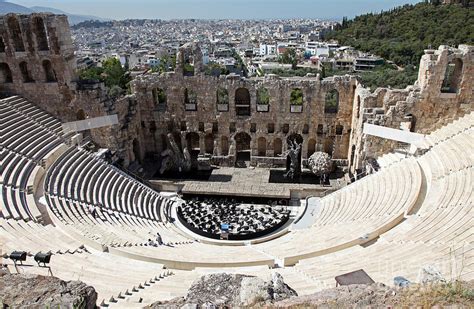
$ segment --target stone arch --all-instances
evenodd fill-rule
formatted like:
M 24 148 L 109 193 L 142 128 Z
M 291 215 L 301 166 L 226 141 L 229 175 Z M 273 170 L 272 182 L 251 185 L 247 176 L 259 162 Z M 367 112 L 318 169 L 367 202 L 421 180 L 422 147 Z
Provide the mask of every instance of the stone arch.
M 443 93 L 457 93 L 459 89 L 461 83 L 463 67 L 463 61 L 459 58 L 457 58 L 449 62 L 446 68 L 442 86 L 441 91 Z
M 166 105 L 167 101 L 167 96 L 165 91 L 161 88 L 154 88 L 152 91 L 153 99 L 155 106 L 160 105 Z
M 19 65 L 20 70 L 22 77 L 24 83 L 34 82 L 34 80 L 32 78 L 28 69 L 28 66 L 26 61 L 22 61 Z
M 282 140 L 279 138 L 275 138 L 273 142 L 273 153 L 274 157 L 276 157 L 282 154 Z
M 37 46 L 37 50 L 41 51 L 45 51 L 49 50 L 48 39 L 46 28 L 44 23 L 43 18 L 39 17 L 40 16 L 35 16 L 33 19 L 32 23 L 33 27 L 33 33 L 35 34 Z
M 187 88 L 185 88 L 184 91 L 184 97 L 185 109 L 189 111 L 196 111 L 197 109 L 197 97 L 196 93 L 192 90 L 190 90 Z
M 190 132 L 186 134 L 186 144 L 189 151 L 193 151 L 195 150 L 199 152 L 200 150 L 200 137 L 198 133 L 194 132 Z
M 250 151 L 251 149 L 251 138 L 249 134 L 245 132 L 240 132 L 235 135 L 234 139 L 236 143 L 236 150 L 237 152 L 244 151 Z
M 0 36 L 0 53 L 4 53 L 6 50 L 5 42 L 3 36 Z
M 54 71 L 51 62 L 48 60 L 44 60 L 42 63 L 43 68 L 46 82 L 55 82 L 57 81 L 55 72 Z
M 250 116 L 251 113 L 250 108 L 251 100 L 249 90 L 246 88 L 238 88 L 235 92 L 235 102 L 236 114 L 239 116 Z
M 316 140 L 312 138 L 308 140 L 307 153 L 307 158 L 308 158 L 313 154 L 316 152 Z
M 211 133 L 208 134 L 207 133 L 204 139 L 205 149 L 205 153 L 209 154 L 213 154 L 214 148 L 214 135 Z
M 76 120 L 85 120 L 87 118 L 86 115 L 86 114 L 83 109 L 79 109 L 76 113 Z
M 132 144 L 132 149 L 134 156 L 135 161 L 140 162 L 141 162 L 141 150 L 139 141 L 137 139 L 133 139 Z
M 7 63 L 0 63 L 0 83 L 12 83 L 13 81 L 11 69 Z
M 257 145 L 258 155 L 259 156 L 263 157 L 266 156 L 267 145 L 267 141 L 266 141 L 265 137 L 259 137 L 257 141 Z
M 16 16 L 11 16 L 7 18 L 7 23 L 10 35 L 13 42 L 13 46 L 15 51 L 20 52 L 24 52 L 25 48 L 23 40 L 22 33 L 20 26 L 20 24 Z
M 356 99 L 356 117 L 357 119 L 361 116 L 360 115 L 361 99 L 359 95 L 358 95 Z
M 229 140 L 227 136 L 222 136 L 221 139 L 221 155 L 226 156 L 229 154 Z
M 325 104 L 324 113 L 333 114 L 331 113 L 336 113 L 338 112 L 339 104 L 339 92 L 335 89 L 334 89 L 326 93 L 325 100 Z

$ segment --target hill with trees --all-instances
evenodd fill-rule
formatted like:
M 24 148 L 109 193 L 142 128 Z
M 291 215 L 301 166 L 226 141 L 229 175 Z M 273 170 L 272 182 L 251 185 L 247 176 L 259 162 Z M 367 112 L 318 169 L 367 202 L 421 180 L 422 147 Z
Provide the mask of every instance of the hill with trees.
M 424 50 L 430 47 L 436 48 L 440 45 L 447 45 L 456 46 L 460 44 L 474 44 L 474 10 L 469 3 L 473 1 L 461 1 L 461 4 L 441 5 L 439 0 L 398 7 L 388 11 L 377 14 L 367 14 L 359 16 L 351 20 L 344 19 L 339 29 L 328 34 L 327 39 L 335 39 L 342 45 L 349 45 L 359 50 L 372 53 L 394 62 L 399 66 L 412 65 L 417 66 Z

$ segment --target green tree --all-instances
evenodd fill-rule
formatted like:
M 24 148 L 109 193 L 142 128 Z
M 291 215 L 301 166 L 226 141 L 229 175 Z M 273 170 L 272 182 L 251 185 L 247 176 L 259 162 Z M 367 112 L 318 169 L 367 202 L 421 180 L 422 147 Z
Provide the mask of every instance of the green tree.
M 292 48 L 287 48 L 284 53 L 280 56 L 279 61 L 281 63 L 286 64 L 290 64 L 292 65 L 292 69 L 295 70 L 297 67 L 298 60 L 297 57 L 296 50 Z

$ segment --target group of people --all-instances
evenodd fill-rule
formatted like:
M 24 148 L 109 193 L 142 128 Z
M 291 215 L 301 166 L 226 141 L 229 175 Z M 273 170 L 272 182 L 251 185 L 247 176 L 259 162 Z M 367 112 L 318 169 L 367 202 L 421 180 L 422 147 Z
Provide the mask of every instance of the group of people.
M 202 201 L 195 199 L 184 204 L 179 207 L 179 212 L 188 225 L 203 232 L 218 235 L 222 233 L 222 225 L 225 224 L 228 229 L 228 234 L 241 235 L 245 235 L 264 231 L 269 229 L 288 219 L 290 212 L 283 207 L 279 206 L 244 204 L 236 202 L 235 200 L 221 199 L 213 199 L 209 198 Z
M 161 235 L 157 232 L 156 235 L 155 241 L 150 238 L 148 240 L 147 245 L 150 246 L 158 247 L 159 246 L 165 245 L 165 244 L 162 239 Z

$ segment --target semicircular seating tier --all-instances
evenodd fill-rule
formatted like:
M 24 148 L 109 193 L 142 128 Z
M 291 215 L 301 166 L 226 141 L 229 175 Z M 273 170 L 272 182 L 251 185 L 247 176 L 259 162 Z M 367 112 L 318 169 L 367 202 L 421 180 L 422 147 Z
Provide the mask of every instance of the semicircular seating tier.
M 194 241 L 168 221 L 169 209 L 174 202 L 86 150 L 68 145 L 68 135 L 63 133 L 59 121 L 20 97 L 11 97 L 0 101 L 1 159 L 2 170 L 0 185 L 2 190 L 0 216 L 0 238 L 4 251 L 23 250 L 33 254 L 39 251 L 54 253 L 50 266 L 54 275 L 67 280 L 79 279 L 96 287 L 103 305 L 150 302 L 184 295 L 191 282 L 201 274 L 225 269 L 231 272 L 254 273 L 263 277 L 274 271 L 282 273 L 287 283 L 303 294 L 334 286 L 334 276 L 362 268 L 375 280 L 391 285 L 394 276 L 403 276 L 415 282 L 419 268 L 428 264 L 437 266 L 443 273 L 467 280 L 474 279 L 473 212 L 474 113 L 470 113 L 426 137 L 427 152 L 416 157 L 397 158 L 379 171 L 321 199 L 319 212 L 312 226 L 302 230 L 295 230 L 268 242 L 243 246 L 217 246 Z M 37 207 L 38 196 L 44 195 L 45 208 L 54 224 L 42 223 L 44 211 Z M 148 239 L 154 239 L 158 231 L 167 245 L 156 247 L 148 244 Z M 26 272 L 46 275 L 46 268 L 28 266 L 21 269 Z M 277 264 L 284 267 L 273 270 L 268 268 Z

